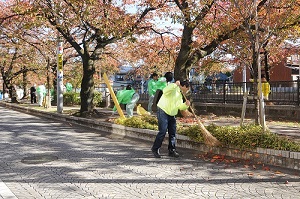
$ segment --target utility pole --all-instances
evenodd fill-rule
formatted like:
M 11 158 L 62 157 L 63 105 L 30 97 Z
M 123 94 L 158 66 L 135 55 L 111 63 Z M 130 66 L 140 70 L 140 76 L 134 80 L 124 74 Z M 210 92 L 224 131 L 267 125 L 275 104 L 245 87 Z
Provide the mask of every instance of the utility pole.
M 63 39 L 58 30 L 57 37 L 57 113 L 62 113 L 63 111 Z M 57 20 L 58 27 L 62 25 L 62 21 L 60 17 Z M 58 17 L 60 15 L 59 11 L 58 13 Z

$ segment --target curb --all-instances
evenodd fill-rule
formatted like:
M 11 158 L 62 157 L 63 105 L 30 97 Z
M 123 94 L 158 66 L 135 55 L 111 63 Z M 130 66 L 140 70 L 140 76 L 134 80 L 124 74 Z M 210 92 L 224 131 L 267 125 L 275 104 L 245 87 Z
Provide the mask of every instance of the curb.
M 300 152 L 296 152 L 270 149 L 259 148 L 252 150 L 241 150 L 232 148 L 220 147 L 214 147 L 206 146 L 205 144 L 196 142 L 191 140 L 186 136 L 181 135 L 177 135 L 177 146 L 184 148 L 197 150 L 201 152 L 209 152 L 220 155 L 229 156 L 235 158 L 243 159 L 265 164 L 291 169 L 300 170 Z M 125 137 L 135 138 L 143 140 L 152 141 L 154 140 L 157 133 L 157 131 L 152 130 L 127 127 L 121 125 L 84 118 L 77 117 L 59 114 L 60 113 L 51 113 L 43 111 L 33 109 L 29 107 L 22 107 L 15 104 L 0 102 L 0 106 L 23 112 L 37 116 L 58 120 L 62 122 L 67 122 L 78 125 L 95 129 L 104 132 L 108 134 L 114 134 Z M 167 139 L 165 139 L 164 143 L 167 143 Z

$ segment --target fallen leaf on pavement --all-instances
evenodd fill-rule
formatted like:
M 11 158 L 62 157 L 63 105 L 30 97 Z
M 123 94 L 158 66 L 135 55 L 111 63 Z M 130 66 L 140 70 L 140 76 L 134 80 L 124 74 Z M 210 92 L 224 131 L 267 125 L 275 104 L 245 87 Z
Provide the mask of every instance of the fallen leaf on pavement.
M 268 171 L 270 171 L 270 168 L 267 166 L 263 166 L 263 170 Z

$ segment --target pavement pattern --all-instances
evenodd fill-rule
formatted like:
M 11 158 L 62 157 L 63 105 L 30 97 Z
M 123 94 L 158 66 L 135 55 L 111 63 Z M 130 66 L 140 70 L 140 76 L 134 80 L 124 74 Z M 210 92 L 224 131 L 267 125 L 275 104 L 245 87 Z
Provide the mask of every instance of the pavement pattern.
M 200 155 L 195 151 L 184 149 L 178 149 L 181 158 L 172 158 L 167 156 L 167 146 L 164 145 L 161 152 L 163 156 L 161 159 L 154 159 L 150 150 L 152 143 L 144 141 L 125 138 L 90 129 L 41 118 L 0 107 L 1 120 L 0 121 L 0 199 L 26 199 L 41 198 L 50 199 L 113 198 L 127 199 L 144 198 L 181 198 L 264 198 L 300 198 L 300 179 L 299 174 L 292 170 L 280 170 L 280 168 L 270 167 L 266 169 L 261 169 L 252 165 L 246 165 L 241 162 L 232 163 L 218 162 Z

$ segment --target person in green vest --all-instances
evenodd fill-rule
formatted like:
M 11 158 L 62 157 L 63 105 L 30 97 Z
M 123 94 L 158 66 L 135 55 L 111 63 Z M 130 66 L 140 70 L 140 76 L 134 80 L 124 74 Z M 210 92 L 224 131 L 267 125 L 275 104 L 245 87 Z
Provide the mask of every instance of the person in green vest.
M 155 87 L 155 91 L 152 103 L 151 108 L 157 110 L 157 104 L 160 97 L 161 97 L 162 91 L 167 85 L 166 77 L 164 76 L 165 77 L 160 77 L 156 82 Z M 151 111 L 150 113 L 152 113 Z
M 136 104 L 140 97 L 138 93 L 133 89 L 131 85 L 127 85 L 126 88 L 126 89 L 118 91 L 116 96 L 119 103 L 120 104 L 124 104 L 126 105 L 126 109 L 127 117 L 132 117 L 133 115 L 133 110 Z M 116 106 L 113 107 L 113 112 L 115 113 L 117 109 L 116 110 Z
M 158 79 L 158 75 L 157 73 L 153 73 L 150 77 L 150 79 L 148 83 L 148 92 L 149 96 L 148 105 L 148 112 L 152 113 L 152 108 L 154 96 L 156 92 L 156 83 Z
M 66 90 L 67 92 L 71 92 L 73 88 L 72 84 L 68 82 L 66 84 Z
M 38 86 L 36 90 L 37 94 L 38 101 L 38 105 L 41 107 L 43 106 L 44 98 L 46 95 L 46 88 L 44 84 L 42 84 Z
M 160 77 L 156 83 L 156 90 L 161 89 L 159 90 L 163 90 L 167 85 L 167 82 L 166 77 Z

